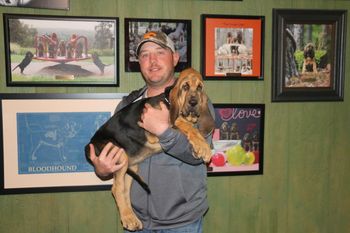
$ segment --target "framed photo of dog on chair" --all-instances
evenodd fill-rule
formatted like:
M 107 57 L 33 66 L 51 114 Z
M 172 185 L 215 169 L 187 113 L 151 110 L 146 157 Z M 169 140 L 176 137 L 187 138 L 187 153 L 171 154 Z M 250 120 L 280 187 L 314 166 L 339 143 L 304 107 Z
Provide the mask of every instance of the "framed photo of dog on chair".
M 264 24 L 265 19 L 264 16 L 243 16 L 221 15 L 213 15 L 203 14 L 201 18 L 202 33 L 201 38 L 202 42 L 201 44 L 202 50 L 201 63 L 202 75 L 205 80 L 263 80 L 263 58 Z
M 293 101 L 342 101 L 344 94 L 345 64 L 346 22 L 347 10 L 315 10 L 273 9 L 273 18 L 272 81 L 272 102 Z

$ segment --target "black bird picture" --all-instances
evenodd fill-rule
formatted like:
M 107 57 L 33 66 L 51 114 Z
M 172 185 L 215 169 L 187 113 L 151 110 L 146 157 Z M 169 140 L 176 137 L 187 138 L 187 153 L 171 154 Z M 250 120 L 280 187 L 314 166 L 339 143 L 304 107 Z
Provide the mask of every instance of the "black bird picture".
M 15 67 L 14 67 L 12 71 L 13 71 L 19 67 L 21 71 L 21 74 L 23 74 L 24 69 L 31 63 L 32 59 L 34 56 L 32 52 L 28 51 L 27 51 L 23 60 Z

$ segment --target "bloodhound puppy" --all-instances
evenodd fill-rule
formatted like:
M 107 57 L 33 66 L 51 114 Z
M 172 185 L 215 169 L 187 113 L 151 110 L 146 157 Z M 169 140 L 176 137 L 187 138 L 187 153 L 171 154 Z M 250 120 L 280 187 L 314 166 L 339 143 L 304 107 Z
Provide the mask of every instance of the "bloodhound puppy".
M 122 156 L 122 161 L 126 161 L 126 165 L 114 174 L 114 179 L 112 190 L 117 206 L 119 210 L 120 218 L 124 228 L 132 231 L 142 229 L 142 224 L 133 211 L 131 206 L 130 193 L 132 178 L 136 179 L 145 190 L 149 193 L 148 187 L 137 174 L 138 167 L 137 164 L 147 158 L 156 153 L 161 152 L 162 148 L 157 137 L 141 128 L 137 123 L 141 121 L 141 117 L 145 104 L 149 104 L 154 107 L 159 108 L 160 101 L 163 101 L 169 108 L 172 127 L 176 128 L 186 135 L 193 149 L 193 157 L 204 159 L 202 160 L 209 163 L 211 156 L 211 149 L 204 137 L 214 130 L 214 121 L 208 108 L 208 98 L 204 91 L 204 85 L 201 75 L 193 69 L 189 68 L 180 73 L 179 77 L 174 85 L 165 91 L 165 93 L 158 96 L 142 99 L 127 106 L 114 114 L 95 134 L 90 141 L 94 146 L 97 156 L 106 144 L 110 142 L 124 149 L 125 153 Z M 89 144 L 85 148 L 86 155 L 89 161 Z M 126 172 L 130 175 L 126 177 Z
M 220 140 L 228 140 L 229 138 L 229 126 L 228 122 L 225 121 L 221 124 L 220 129 Z
M 315 53 L 315 48 L 314 44 L 310 43 L 309 43 L 305 45 L 304 50 L 304 58 L 302 70 L 302 73 L 312 73 L 316 74 L 317 72 L 317 67 Z

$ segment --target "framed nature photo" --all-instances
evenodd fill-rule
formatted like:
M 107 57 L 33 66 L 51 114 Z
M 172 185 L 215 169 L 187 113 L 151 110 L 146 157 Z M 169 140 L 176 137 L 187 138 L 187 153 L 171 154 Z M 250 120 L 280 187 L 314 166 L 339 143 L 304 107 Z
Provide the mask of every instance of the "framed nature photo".
M 202 49 L 201 64 L 203 78 L 207 80 L 263 80 L 263 50 L 264 28 L 264 16 L 245 16 L 223 15 L 211 15 L 205 14 L 201 16 L 202 33 L 201 37 L 202 41 L 201 45 Z
M 136 52 L 137 45 L 141 40 L 144 34 L 149 31 L 161 31 L 168 35 L 173 41 L 175 46 L 176 51 L 180 54 L 180 59 L 177 66 L 175 68 L 175 72 L 180 72 L 186 68 L 191 67 L 191 43 L 192 37 L 191 32 L 191 20 L 157 19 L 127 18 L 125 18 L 125 72 L 139 72 L 140 69 Z
M 96 176 L 93 166 L 89 164 L 85 156 L 84 148 L 98 128 L 113 115 L 115 108 L 124 94 L 101 94 L 90 93 L 86 94 L 0 94 L 0 138 L 1 142 L 0 149 L 0 194 L 28 193 L 47 192 L 70 191 L 105 190 L 110 188 L 112 181 L 102 181 Z
M 208 175 L 240 175 L 263 174 L 264 132 L 264 120 L 265 104 L 214 104 L 215 114 L 215 127 L 213 135 L 213 143 L 214 147 L 211 162 L 208 166 Z
M 7 77 L 7 86 L 119 86 L 118 50 L 118 31 L 119 23 L 118 18 L 80 17 L 26 15 L 14 14 L 4 14 L 5 45 Z
M 272 101 L 276 102 L 281 101 L 342 101 L 344 96 L 345 62 L 346 24 L 347 10 L 315 10 L 273 9 L 273 47 L 272 52 L 273 58 L 272 65 Z

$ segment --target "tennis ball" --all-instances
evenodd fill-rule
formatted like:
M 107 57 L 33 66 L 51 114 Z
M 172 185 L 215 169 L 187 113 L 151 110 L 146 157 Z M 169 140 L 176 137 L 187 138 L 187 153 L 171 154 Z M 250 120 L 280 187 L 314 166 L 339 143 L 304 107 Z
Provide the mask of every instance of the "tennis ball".
M 249 165 L 253 164 L 255 160 L 255 156 L 253 152 L 249 151 L 250 152 L 245 153 L 244 164 Z
M 245 155 L 246 151 L 244 149 L 241 145 L 236 145 L 226 150 L 227 160 L 230 165 L 237 166 L 241 165 L 244 161 L 245 159 Z

